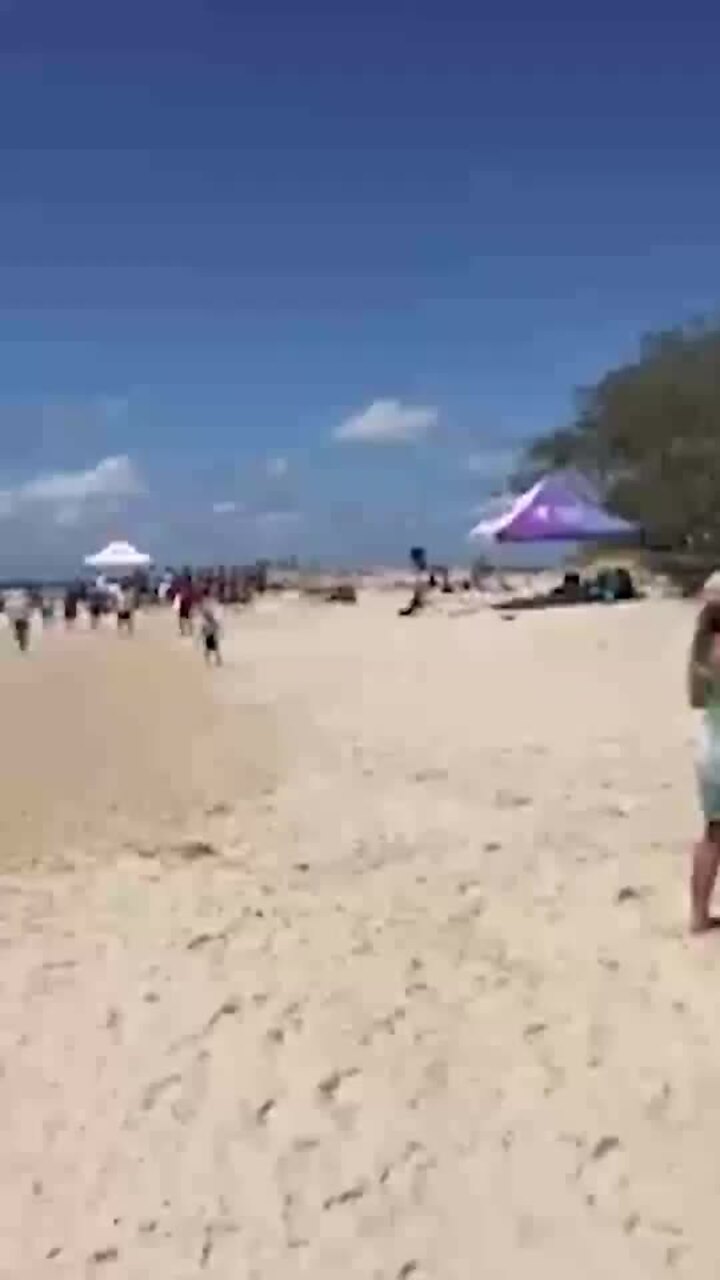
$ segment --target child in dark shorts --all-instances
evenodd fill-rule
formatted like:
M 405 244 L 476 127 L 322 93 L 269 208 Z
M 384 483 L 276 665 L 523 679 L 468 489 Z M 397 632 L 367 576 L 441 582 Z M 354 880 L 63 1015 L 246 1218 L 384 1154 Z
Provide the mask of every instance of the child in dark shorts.
M 90 594 L 88 601 L 88 610 L 90 621 L 91 630 L 97 630 L 105 610 L 105 600 L 104 596 L 99 589 L 94 589 Z
M 178 594 L 178 624 L 180 634 L 184 636 L 192 635 L 192 617 L 194 609 L 194 597 L 192 587 L 188 584 L 183 584 Z
M 220 624 L 211 601 L 205 601 L 202 607 L 201 616 L 201 633 L 206 663 L 214 662 L 218 666 L 222 664 L 222 658 L 220 650 Z
M 116 609 L 117 629 L 129 635 L 133 635 L 134 627 L 135 597 L 131 587 L 124 584 L 121 589 L 116 602 Z
M 75 624 L 78 614 L 78 596 L 76 592 L 72 591 L 68 591 L 65 596 L 63 607 L 64 617 L 66 625 L 70 628 Z

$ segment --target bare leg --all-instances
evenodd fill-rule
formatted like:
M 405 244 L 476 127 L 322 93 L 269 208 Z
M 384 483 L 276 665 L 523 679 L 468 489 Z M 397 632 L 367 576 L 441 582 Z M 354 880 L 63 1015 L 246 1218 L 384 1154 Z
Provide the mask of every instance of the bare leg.
M 691 880 L 691 931 L 695 933 L 705 932 L 716 925 L 710 914 L 710 903 L 720 867 L 720 823 L 709 823 L 704 838 L 694 847 Z

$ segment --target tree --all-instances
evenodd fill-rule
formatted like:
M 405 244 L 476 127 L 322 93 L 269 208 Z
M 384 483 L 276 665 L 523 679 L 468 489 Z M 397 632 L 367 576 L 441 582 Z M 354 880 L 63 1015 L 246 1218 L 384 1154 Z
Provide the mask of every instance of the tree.
M 575 421 L 535 441 L 525 454 L 517 480 L 524 483 L 549 470 L 573 468 L 590 481 L 613 510 L 643 526 L 650 544 L 695 550 L 720 549 L 720 322 L 698 324 L 646 337 L 636 360 L 607 373 L 595 386 L 579 394 Z

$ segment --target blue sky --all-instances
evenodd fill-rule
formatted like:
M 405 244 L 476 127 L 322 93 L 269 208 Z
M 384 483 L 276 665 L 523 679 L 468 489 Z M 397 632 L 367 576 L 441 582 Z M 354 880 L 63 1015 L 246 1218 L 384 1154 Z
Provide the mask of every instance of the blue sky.
M 689 4 L 665 18 L 657 6 L 625 4 L 586 18 L 574 4 L 371 1 L 351 6 L 325 0 L 130 0 L 110 6 L 84 0 L 0 0 L 0 568 L 64 569 L 109 536 L 129 536 L 163 560 L 177 555 L 234 559 L 291 552 L 345 559 L 400 559 L 417 539 L 441 556 L 461 553 L 474 508 L 503 478 L 521 441 L 568 418 L 575 389 L 631 354 L 642 331 L 716 310 L 720 275 L 720 181 L 717 81 L 718 18 Z

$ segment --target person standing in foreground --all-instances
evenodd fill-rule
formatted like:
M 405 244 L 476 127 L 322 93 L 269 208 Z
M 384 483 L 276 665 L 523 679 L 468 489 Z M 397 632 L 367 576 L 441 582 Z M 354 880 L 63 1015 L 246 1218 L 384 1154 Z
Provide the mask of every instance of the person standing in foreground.
M 21 653 L 27 652 L 29 646 L 31 614 L 31 603 L 29 593 L 23 589 L 10 591 L 5 598 L 5 613 L 12 628 L 18 648 Z
M 714 572 L 703 588 L 704 603 L 697 620 L 691 645 L 688 674 L 688 692 L 691 708 L 703 711 L 697 759 L 697 773 L 704 824 L 703 836 L 694 847 L 691 880 L 691 932 L 701 933 L 718 926 L 720 921 L 710 915 L 710 904 L 720 865 L 720 572 Z
M 201 635 L 206 663 L 214 662 L 216 666 L 222 666 L 222 657 L 220 647 L 220 624 L 214 602 L 208 598 L 203 601 L 201 612 Z

